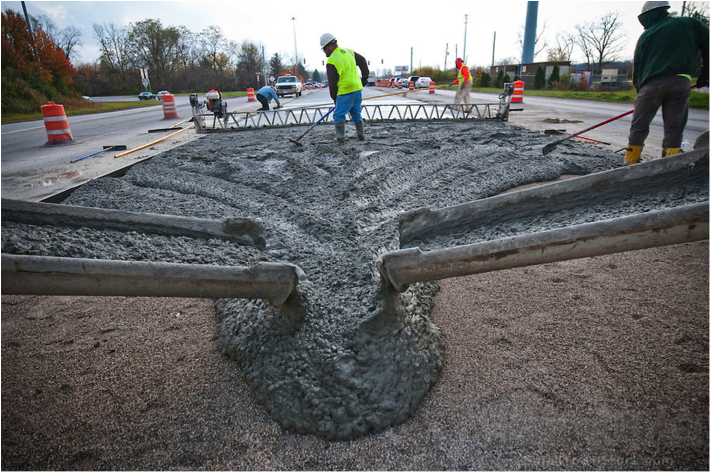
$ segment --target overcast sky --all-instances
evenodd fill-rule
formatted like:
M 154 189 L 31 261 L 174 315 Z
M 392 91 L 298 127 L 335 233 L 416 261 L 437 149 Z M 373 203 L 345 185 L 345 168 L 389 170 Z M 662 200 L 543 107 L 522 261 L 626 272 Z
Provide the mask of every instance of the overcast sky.
M 527 1 L 431 0 L 393 0 L 332 2 L 300 0 L 267 0 L 263 2 L 194 0 L 189 1 L 25 1 L 28 13 L 35 16 L 47 15 L 59 30 L 71 25 L 81 27 L 83 46 L 79 47 L 76 63 L 94 62 L 100 54 L 93 32 L 93 23 L 123 25 L 148 19 L 159 19 L 164 27 L 183 25 L 196 34 L 212 25 L 219 26 L 227 38 L 239 42 L 248 40 L 264 48 L 267 61 L 275 52 L 292 61 L 295 51 L 306 60 L 306 71 L 325 70 L 321 63 L 325 58 L 319 47 L 319 36 L 328 31 L 337 38 L 340 45 L 357 51 L 371 61 L 371 69 L 393 69 L 397 66 L 430 66 L 443 68 L 448 50 L 447 67 L 452 67 L 455 58 L 466 52 L 467 62 L 471 67 L 492 65 L 492 52 L 496 62 L 509 58 L 521 59 L 520 35 L 526 22 Z M 609 12 L 619 12 L 626 38 L 622 59 L 632 59 L 635 44 L 643 29 L 637 19 L 644 1 L 543 1 L 538 4 L 538 33 L 545 26 L 544 39 L 553 47 L 557 33 L 574 33 L 576 25 L 599 20 Z M 2 1 L 2 10 L 11 9 L 22 13 L 21 1 Z M 674 11 L 681 12 L 682 2 L 670 2 Z M 582 62 L 583 57 L 577 48 L 572 60 Z M 546 60 L 545 52 L 535 59 Z

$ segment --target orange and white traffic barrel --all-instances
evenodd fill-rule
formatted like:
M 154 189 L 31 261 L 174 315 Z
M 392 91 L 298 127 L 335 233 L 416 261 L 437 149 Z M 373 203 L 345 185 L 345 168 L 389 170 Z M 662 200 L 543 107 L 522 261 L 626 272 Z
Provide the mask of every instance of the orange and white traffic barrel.
M 256 96 L 253 88 L 249 88 L 247 89 L 248 95 L 248 102 L 252 102 L 256 101 Z
M 525 84 L 524 81 L 518 80 L 513 83 L 514 87 L 513 93 L 510 102 L 513 103 L 523 103 L 524 87 Z
M 164 93 L 161 97 L 163 104 L 163 111 L 165 119 L 172 118 L 177 118 L 179 117 L 177 109 L 177 104 L 176 104 L 174 95 L 169 93 Z
M 409 89 L 410 91 L 414 91 L 415 87 L 414 89 L 414 81 L 410 81 L 409 84 Z
M 429 90 L 429 94 L 434 94 L 435 92 L 435 83 L 434 81 L 430 81 Z
M 43 118 L 49 144 L 60 144 L 73 141 L 73 137 L 71 133 L 68 121 L 65 114 L 64 107 L 53 102 L 48 102 L 48 104 L 41 107 Z

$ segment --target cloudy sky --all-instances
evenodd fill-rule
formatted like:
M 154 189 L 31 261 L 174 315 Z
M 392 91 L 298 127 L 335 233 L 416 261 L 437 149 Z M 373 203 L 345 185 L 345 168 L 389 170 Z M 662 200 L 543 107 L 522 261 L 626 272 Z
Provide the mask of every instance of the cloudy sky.
M 212 25 L 219 26 L 227 38 L 239 42 L 247 40 L 264 47 L 267 60 L 276 52 L 291 61 L 296 50 L 299 56 L 306 59 L 306 70 L 323 69 L 322 62 L 325 58 L 319 47 L 319 36 L 327 31 L 336 36 L 340 45 L 356 50 L 371 61 L 371 69 L 393 69 L 397 66 L 432 66 L 442 68 L 448 51 L 447 67 L 452 67 L 454 59 L 466 51 L 467 63 L 473 67 L 491 65 L 493 53 L 496 62 L 506 58 L 521 58 L 519 39 L 526 21 L 527 1 L 508 1 L 450 0 L 441 3 L 435 0 L 389 0 L 342 2 L 295 0 L 268 0 L 264 2 L 194 0 L 184 1 L 167 0 L 163 1 L 25 1 L 28 13 L 35 16 L 47 15 L 59 30 L 71 25 L 81 27 L 83 46 L 79 48 L 77 63 L 95 62 L 99 54 L 92 24 L 112 24 L 123 25 L 148 19 L 159 19 L 163 26 L 184 26 L 196 34 Z M 644 1 L 544 1 L 538 3 L 538 32 L 545 26 L 544 39 L 553 47 L 556 43 L 556 33 L 575 33 L 575 25 L 597 21 L 609 12 L 618 12 L 627 39 L 622 59 L 631 59 L 636 41 L 643 30 L 637 19 Z M 21 1 L 2 1 L 2 8 L 22 12 Z M 682 2 L 670 2 L 674 11 L 681 12 Z M 577 49 L 572 59 L 582 61 L 583 57 Z M 535 59 L 545 59 L 544 53 Z

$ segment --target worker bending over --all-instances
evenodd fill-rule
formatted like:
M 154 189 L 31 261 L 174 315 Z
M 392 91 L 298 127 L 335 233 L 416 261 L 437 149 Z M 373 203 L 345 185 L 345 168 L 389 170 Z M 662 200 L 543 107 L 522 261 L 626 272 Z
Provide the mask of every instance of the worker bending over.
M 629 165 L 638 163 L 646 139 L 649 133 L 649 125 L 661 106 L 664 125 L 664 132 L 662 157 L 674 155 L 680 152 L 685 127 L 688 119 L 691 79 L 699 69 L 697 61 L 698 52 L 701 52 L 703 62 L 696 86 L 700 88 L 708 85 L 709 73 L 709 28 L 698 20 L 687 17 L 674 18 L 668 12 L 670 5 L 668 1 L 646 1 L 638 18 L 645 29 L 637 42 L 633 63 L 633 84 L 638 91 L 629 135 L 624 164 Z
M 256 97 L 262 106 L 262 107 L 256 111 L 268 111 L 270 108 L 269 103 L 272 99 L 276 102 L 277 108 L 281 108 L 281 105 L 277 95 L 272 86 L 267 85 L 259 89 L 256 95 Z
M 352 50 L 339 47 L 336 39 L 331 33 L 325 33 L 320 38 L 320 46 L 328 58 L 326 68 L 330 94 L 335 103 L 335 108 L 333 118 L 336 130 L 337 142 L 345 142 L 345 116 L 349 113 L 356 128 L 358 139 L 364 140 L 364 126 L 361 113 L 362 90 L 369 76 L 369 68 L 365 58 Z M 361 73 L 360 78 L 357 69 L 359 68 Z

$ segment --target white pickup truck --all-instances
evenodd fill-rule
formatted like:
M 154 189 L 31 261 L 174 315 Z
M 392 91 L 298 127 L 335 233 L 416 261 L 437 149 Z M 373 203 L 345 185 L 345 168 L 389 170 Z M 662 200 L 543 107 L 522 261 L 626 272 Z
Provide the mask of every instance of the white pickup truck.
M 292 94 L 296 97 L 302 95 L 303 86 L 296 76 L 282 76 L 278 78 L 276 84 L 276 91 L 278 96 L 282 97 L 286 95 Z

